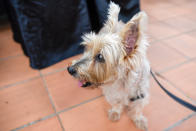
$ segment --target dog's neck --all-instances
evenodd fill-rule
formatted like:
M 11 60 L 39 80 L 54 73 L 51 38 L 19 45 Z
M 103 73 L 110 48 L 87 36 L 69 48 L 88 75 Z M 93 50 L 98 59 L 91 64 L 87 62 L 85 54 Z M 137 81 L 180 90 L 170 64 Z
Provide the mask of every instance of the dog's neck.
M 123 69 L 122 67 L 120 72 L 119 70 L 120 75 L 119 73 L 117 76 L 102 83 L 101 82 L 99 86 L 104 87 L 102 88 L 115 85 L 119 85 L 123 87 L 130 86 L 134 86 L 134 85 L 136 86 L 142 78 L 142 74 L 143 72 L 138 69 L 137 70 L 133 70 L 126 68 Z

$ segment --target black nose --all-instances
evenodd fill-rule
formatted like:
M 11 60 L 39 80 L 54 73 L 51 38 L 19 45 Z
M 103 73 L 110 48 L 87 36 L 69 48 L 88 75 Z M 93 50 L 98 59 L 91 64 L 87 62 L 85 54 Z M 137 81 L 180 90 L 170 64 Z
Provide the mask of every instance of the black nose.
M 72 75 L 75 75 L 77 73 L 76 69 L 72 66 L 71 66 L 67 68 L 68 72 Z

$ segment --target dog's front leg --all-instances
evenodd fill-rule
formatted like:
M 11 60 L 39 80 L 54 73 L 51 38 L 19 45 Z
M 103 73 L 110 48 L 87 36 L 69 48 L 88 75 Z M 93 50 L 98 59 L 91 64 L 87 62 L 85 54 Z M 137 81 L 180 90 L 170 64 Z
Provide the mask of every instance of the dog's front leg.
M 144 117 L 142 111 L 145 104 L 146 106 L 147 101 L 148 103 L 148 98 L 144 97 L 143 99 L 135 100 L 134 102 L 130 102 L 129 106 L 128 107 L 128 115 L 133 121 L 137 127 L 141 129 L 146 131 L 148 127 L 147 119 Z
M 110 120 L 114 122 L 119 120 L 120 118 L 121 113 L 123 109 L 123 105 L 120 103 L 116 103 L 118 104 L 113 104 L 112 107 L 108 112 L 108 116 Z

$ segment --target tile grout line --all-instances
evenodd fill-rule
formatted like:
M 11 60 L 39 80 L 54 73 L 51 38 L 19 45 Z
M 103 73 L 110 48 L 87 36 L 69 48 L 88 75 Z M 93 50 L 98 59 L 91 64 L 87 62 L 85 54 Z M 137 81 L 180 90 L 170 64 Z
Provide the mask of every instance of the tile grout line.
M 188 56 L 182 52 L 175 48 L 170 45 L 170 43 L 165 43 L 163 39 L 162 41 L 164 44 L 166 46 L 171 49 L 175 50 L 177 54 L 178 53 L 180 55 L 181 55 L 188 60 L 188 59 L 192 58 Z M 180 35 L 176 37 L 179 37 L 183 35 L 183 34 Z M 167 39 L 165 40 L 169 40 L 171 39 Z M 173 38 L 175 38 L 174 36 Z
M 161 41 L 166 40 L 177 37 L 184 34 L 189 33 L 196 31 L 196 29 L 191 29 L 193 30 L 185 31 L 181 32 L 173 35 L 161 38 L 157 38 L 159 39 L 155 38 L 155 41 L 152 42 L 155 43 Z M 164 24 L 166 24 L 165 22 Z
M 196 21 L 194 20 L 193 20 L 186 16 L 190 14 L 190 13 L 187 14 L 183 14 L 179 15 L 178 16 L 187 18 L 188 20 L 194 23 Z M 170 19 L 171 19 L 171 18 L 170 17 Z
M 169 27 L 169 26 L 173 28 L 178 29 L 178 28 L 174 26 L 169 23 L 168 23 L 165 21 L 160 21 L 165 24 Z M 186 30 L 181 32 L 181 33 L 186 32 L 192 31 L 191 32 L 194 30 L 196 30 L 196 28 L 194 28 L 192 29 L 186 31 Z M 175 17 L 186 15 L 188 14 L 182 14 L 184 15 L 179 15 L 174 17 L 168 18 L 170 19 L 177 18 Z M 194 22 L 192 20 L 188 19 L 189 20 L 192 22 Z
M 14 83 L 2 86 L 0 86 L 0 90 L 5 89 L 3 88 L 7 88 L 17 85 L 22 84 L 35 79 L 40 78 L 41 78 L 40 75 L 38 76 L 32 77 L 25 80 L 20 81 L 18 82 L 14 82 Z M 42 76 L 46 76 L 54 74 L 60 72 L 64 70 L 66 70 L 66 68 L 64 67 L 59 69 L 58 69 L 54 71 L 48 72 L 50 73 L 42 74 Z
M 36 120 L 32 122 L 30 122 L 21 126 L 11 130 L 12 131 L 17 131 L 24 128 L 29 126 L 32 125 L 33 125 L 44 120 L 46 120 L 53 117 L 58 115 L 59 114 L 70 110 L 78 107 L 81 105 L 86 104 L 95 100 L 103 96 L 104 95 L 100 95 L 100 96 L 95 97 L 88 100 L 84 101 L 80 103 L 64 109 L 55 113 L 51 114 L 40 119 Z
M 183 91 L 174 84 L 174 83 L 167 79 L 164 79 L 178 91 L 183 95 L 194 104 L 196 104 L 196 101 L 194 100 L 185 93 L 183 92 L 185 91 Z
M 15 58 L 21 56 L 26 56 L 23 54 L 17 54 L 17 55 L 5 57 L 6 58 L 0 58 L 0 62 L 3 61 L 8 60 L 12 58 Z
M 173 47 L 168 43 L 165 43 L 164 45 L 169 48 L 173 50 L 178 54 L 184 57 L 186 60 L 191 59 L 190 57 L 184 54 L 184 53 Z M 161 41 L 164 43 L 164 40 Z M 168 40 L 168 39 L 167 38 L 167 40 Z
M 175 18 L 178 17 L 183 17 L 190 14 L 191 13 L 183 13 L 185 14 L 175 15 L 162 20 L 158 20 L 158 18 L 156 22 L 160 22 L 165 24 L 166 25 L 174 28 L 177 29 L 176 27 L 168 23 L 165 22 L 170 19 L 170 20 Z M 188 20 L 194 23 L 195 21 L 189 18 L 187 18 Z M 196 28 L 194 28 L 192 29 L 196 30 Z M 153 15 L 153 17 L 154 17 L 154 16 Z
M 32 77 L 28 79 L 17 82 L 10 84 L 0 87 L 0 90 L 7 88 L 9 88 L 13 86 L 20 85 L 18 84 L 23 84 L 32 80 L 34 80 L 40 78 L 40 76 L 34 76 L 36 77 Z
M 170 71 L 183 65 L 196 60 L 196 57 L 192 58 L 191 58 L 184 61 L 175 65 L 165 68 L 157 72 L 161 73 L 164 73 L 168 71 Z
M 72 106 L 64 109 L 56 113 L 59 114 L 65 112 L 78 107 L 85 104 L 95 100 L 102 97 L 104 95 L 100 95 L 100 96 L 95 97 L 91 99 L 84 101 L 78 104 Z
M 36 120 L 32 122 L 30 122 L 26 124 L 11 130 L 12 131 L 17 131 L 26 127 L 33 125 L 37 123 L 51 118 L 57 115 L 54 113 L 52 114 L 51 114 L 40 119 Z
M 62 131 L 65 131 L 64 127 L 60 118 L 58 114 L 57 113 L 53 100 L 51 95 L 48 89 L 48 87 L 46 81 L 43 76 L 41 72 L 42 71 L 39 71 L 40 75 L 40 77 L 41 77 L 44 84 L 44 88 L 45 88 L 49 97 L 49 99 L 53 109 L 54 109 L 56 115 L 62 129 Z
M 53 74 L 66 70 L 66 67 L 61 67 L 63 68 L 57 69 L 55 70 L 47 73 L 41 74 L 44 76 L 52 75 Z
M 178 121 L 172 125 L 162 131 L 170 131 L 174 128 L 178 126 L 187 120 L 195 116 L 196 116 L 196 115 L 195 111 L 194 113 L 190 114 L 184 118 Z

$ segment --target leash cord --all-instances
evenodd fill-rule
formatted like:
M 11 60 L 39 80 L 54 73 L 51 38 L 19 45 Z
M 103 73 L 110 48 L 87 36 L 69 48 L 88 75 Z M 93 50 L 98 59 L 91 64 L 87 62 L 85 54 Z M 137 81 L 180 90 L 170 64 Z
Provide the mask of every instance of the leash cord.
M 150 72 L 153 78 L 163 91 L 177 102 L 182 105 L 186 107 L 195 112 L 196 112 L 196 106 L 195 106 L 184 100 L 176 96 L 170 92 L 165 88 L 164 87 L 158 80 L 152 71 L 152 69 Z

